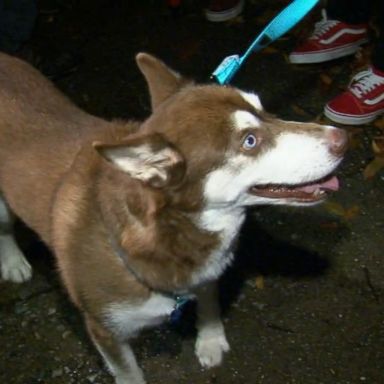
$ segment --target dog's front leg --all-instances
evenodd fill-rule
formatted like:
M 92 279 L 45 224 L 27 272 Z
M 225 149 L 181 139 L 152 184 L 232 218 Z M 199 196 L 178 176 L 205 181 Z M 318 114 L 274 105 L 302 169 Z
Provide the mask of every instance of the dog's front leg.
M 229 351 L 229 345 L 226 338 L 223 324 L 221 320 L 221 313 L 218 298 L 218 287 L 216 282 L 199 287 L 196 291 L 197 299 L 197 315 L 198 313 L 197 325 L 198 333 L 195 348 L 195 352 L 201 365 L 208 368 L 216 366 L 220 364 L 223 358 L 224 353 Z
M 114 377 L 116 384 L 145 384 L 142 371 L 138 365 L 133 352 L 129 344 L 125 341 L 120 341 L 109 331 L 91 319 L 86 319 L 87 329 L 96 347 L 102 356 L 107 366 Z
M 21 283 L 30 279 L 32 275 L 32 268 L 26 259 L 16 243 L 13 234 L 14 217 L 8 206 L 0 194 L 0 275 L 4 280 Z

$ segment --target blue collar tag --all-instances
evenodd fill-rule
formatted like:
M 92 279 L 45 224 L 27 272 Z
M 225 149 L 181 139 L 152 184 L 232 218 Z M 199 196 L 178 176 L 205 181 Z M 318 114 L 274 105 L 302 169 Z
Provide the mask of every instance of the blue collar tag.
M 170 323 L 174 325 L 178 323 L 182 317 L 184 309 L 188 304 L 189 303 L 195 299 L 195 296 L 191 294 L 184 294 L 180 295 L 176 295 L 174 296 L 175 302 L 174 308 L 170 315 L 169 314 L 169 319 Z

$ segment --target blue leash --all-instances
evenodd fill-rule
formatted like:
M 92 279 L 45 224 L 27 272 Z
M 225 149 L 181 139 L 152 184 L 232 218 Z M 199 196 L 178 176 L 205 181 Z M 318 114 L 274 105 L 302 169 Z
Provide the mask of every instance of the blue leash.
M 211 78 L 221 85 L 228 84 L 233 77 L 251 53 L 259 51 L 278 39 L 292 28 L 309 13 L 308 12 L 320 1 L 318 0 L 294 0 L 275 17 L 263 30 L 256 38 L 242 56 L 236 55 L 227 56 L 224 59 L 212 74 Z

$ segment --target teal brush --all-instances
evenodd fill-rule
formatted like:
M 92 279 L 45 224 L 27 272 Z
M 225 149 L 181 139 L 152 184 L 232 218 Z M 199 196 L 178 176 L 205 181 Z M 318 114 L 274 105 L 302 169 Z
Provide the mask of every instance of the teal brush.
M 307 15 L 310 10 L 320 1 L 318 0 L 294 0 L 275 17 L 263 30 L 257 37 L 242 56 L 236 55 L 227 56 L 215 70 L 212 74 L 211 78 L 215 79 L 219 84 L 223 85 L 228 84 L 233 77 L 251 53 L 259 51 L 278 39 L 292 28 Z

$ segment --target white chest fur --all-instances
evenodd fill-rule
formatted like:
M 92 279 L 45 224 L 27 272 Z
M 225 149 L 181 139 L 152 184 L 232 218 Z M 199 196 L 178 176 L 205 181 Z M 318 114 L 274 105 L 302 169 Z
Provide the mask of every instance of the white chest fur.
M 174 308 L 175 304 L 175 300 L 169 297 L 154 292 L 147 301 L 136 304 L 132 301 L 126 302 L 113 303 L 104 309 L 104 313 L 105 323 L 109 329 L 112 329 L 115 334 L 119 335 L 123 338 L 132 336 L 134 335 L 143 328 L 155 326 L 160 324 L 170 315 Z
M 219 245 L 211 254 L 204 265 L 197 271 L 193 274 L 192 281 L 193 284 L 200 284 L 207 281 L 216 280 L 232 262 L 233 258 L 233 254 L 232 249 L 241 227 L 244 221 L 245 213 L 242 208 L 224 207 L 226 208 L 212 209 L 206 209 L 201 215 L 198 220 L 199 227 L 206 230 L 219 233 Z

